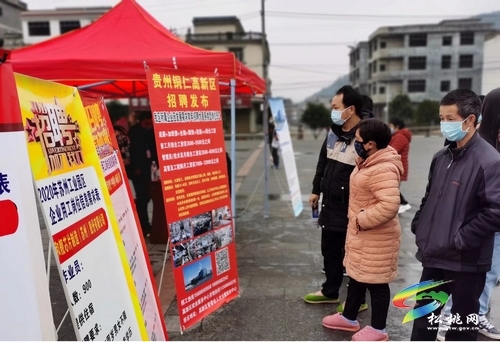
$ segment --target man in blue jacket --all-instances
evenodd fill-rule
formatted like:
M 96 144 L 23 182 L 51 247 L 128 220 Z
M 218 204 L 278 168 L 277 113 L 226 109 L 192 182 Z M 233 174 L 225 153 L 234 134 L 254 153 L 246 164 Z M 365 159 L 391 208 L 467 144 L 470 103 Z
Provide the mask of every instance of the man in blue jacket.
M 453 296 L 452 316 L 456 318 L 446 336 L 446 340 L 476 340 L 478 327 L 476 318 L 479 310 L 479 298 L 484 287 L 486 274 L 491 266 L 493 249 L 494 233 L 500 229 L 500 154 L 476 132 L 476 125 L 481 109 L 481 101 L 475 93 L 469 90 L 459 89 L 449 93 L 441 100 L 440 109 L 441 130 L 444 136 L 451 144 L 436 153 L 432 160 L 426 192 L 411 225 L 412 232 L 416 235 L 416 242 L 418 249 L 416 256 L 423 266 L 421 281 L 448 281 L 441 285 L 428 290 L 438 293 L 442 291 Z M 440 313 L 439 304 L 432 312 L 415 320 L 412 333 L 411 340 L 436 340 L 438 320 L 433 318 L 438 317 Z M 434 299 L 418 299 L 414 310 L 432 303 Z

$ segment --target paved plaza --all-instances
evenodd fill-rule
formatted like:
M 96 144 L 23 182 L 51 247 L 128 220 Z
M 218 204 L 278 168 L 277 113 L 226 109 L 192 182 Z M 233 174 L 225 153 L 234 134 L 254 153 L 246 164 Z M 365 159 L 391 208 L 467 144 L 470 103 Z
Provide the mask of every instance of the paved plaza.
M 285 171 L 269 169 L 269 218 L 264 218 L 264 161 L 262 140 L 248 140 L 236 141 L 236 162 L 238 190 L 236 200 L 236 232 L 237 254 L 241 292 L 240 297 L 227 304 L 192 328 L 180 334 L 175 295 L 170 264 L 168 260 L 160 296 L 165 314 L 170 340 L 350 340 L 353 334 L 329 330 L 321 326 L 322 317 L 334 312 L 336 305 L 326 304 L 307 304 L 301 299 L 305 294 L 318 290 L 324 279 L 320 249 L 320 231 L 311 225 L 310 210 L 307 204 L 319 150 L 324 137 L 315 140 L 307 133 L 305 139 L 293 141 L 298 171 L 305 209 L 299 218 L 294 218 L 288 195 Z M 391 285 L 391 295 L 419 281 L 421 266 L 414 256 L 416 249 L 413 235 L 410 231 L 410 223 L 425 189 L 430 162 L 433 154 L 443 146 L 443 138 L 436 136 L 431 137 L 415 136 L 411 145 L 409 181 L 402 184 L 402 192 L 413 208 L 401 215 L 402 237 L 398 277 Z M 55 324 L 58 326 L 66 311 L 67 306 L 55 265 L 51 263 L 50 290 Z M 412 325 L 400 323 L 407 311 L 390 306 L 387 330 L 391 340 L 409 340 Z M 165 249 L 165 245 L 148 244 L 153 270 L 159 283 Z M 495 289 L 491 306 L 491 322 L 495 325 L 500 325 L 500 291 Z M 59 340 L 75 340 L 70 318 L 66 318 L 59 331 Z M 371 310 L 359 314 L 358 318 L 362 326 L 369 324 Z M 47 255 L 48 241 L 46 229 L 42 227 L 44 247 Z M 345 299 L 346 287 L 342 286 L 341 300 Z

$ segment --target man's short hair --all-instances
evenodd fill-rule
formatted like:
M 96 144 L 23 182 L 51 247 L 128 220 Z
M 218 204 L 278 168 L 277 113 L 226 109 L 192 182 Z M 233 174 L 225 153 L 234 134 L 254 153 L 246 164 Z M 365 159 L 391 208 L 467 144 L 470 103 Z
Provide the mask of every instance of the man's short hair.
M 382 149 L 387 147 L 391 141 L 392 135 L 389 126 L 377 119 L 365 119 L 358 124 L 359 134 L 365 144 L 366 143 L 373 140 L 376 144 L 378 149 Z
M 336 95 L 340 95 L 341 94 L 343 95 L 343 99 L 342 101 L 345 107 L 346 108 L 352 106 L 354 106 L 355 110 L 357 116 L 361 118 L 362 116 L 363 100 L 360 94 L 350 86 L 347 85 L 342 87 L 337 91 Z
M 467 89 L 457 89 L 450 92 L 444 96 L 440 103 L 441 106 L 447 106 L 456 105 L 458 108 L 458 113 L 463 120 L 472 114 L 476 116 L 475 124 L 477 124 L 477 120 L 481 113 L 481 109 L 482 103 L 478 95 L 472 91 Z
M 400 118 L 394 118 L 390 120 L 390 123 L 395 126 L 401 129 L 405 128 L 405 124 L 403 120 Z
M 138 117 L 139 122 L 143 122 L 141 121 L 148 119 L 152 119 L 152 112 L 150 111 L 140 111 Z
M 363 105 L 362 109 L 365 110 L 373 111 L 373 102 L 371 98 L 367 95 L 364 95 L 363 93 L 362 97 Z

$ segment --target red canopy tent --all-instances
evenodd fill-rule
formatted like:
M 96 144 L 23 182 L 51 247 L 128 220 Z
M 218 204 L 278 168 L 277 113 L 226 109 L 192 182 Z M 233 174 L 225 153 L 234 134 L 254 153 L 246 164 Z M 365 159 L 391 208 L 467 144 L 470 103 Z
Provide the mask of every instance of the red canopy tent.
M 149 65 L 184 70 L 202 71 L 216 73 L 221 81 L 228 83 L 230 79 L 236 79 L 236 93 L 256 94 L 265 92 L 265 81 L 237 60 L 232 53 L 210 51 L 192 46 L 182 41 L 164 27 L 134 0 L 122 0 L 119 4 L 90 25 L 46 41 L 13 51 L 11 59 L 14 71 L 31 76 L 80 87 L 86 85 L 92 85 L 86 89 L 109 98 L 148 97 L 148 93 L 143 61 Z M 229 93 L 229 86 L 221 86 L 222 93 Z

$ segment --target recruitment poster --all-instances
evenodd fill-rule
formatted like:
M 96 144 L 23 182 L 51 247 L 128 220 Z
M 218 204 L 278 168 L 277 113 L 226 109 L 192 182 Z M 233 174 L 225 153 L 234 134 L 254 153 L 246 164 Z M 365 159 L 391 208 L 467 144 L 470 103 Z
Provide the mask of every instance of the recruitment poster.
M 275 128 L 278 138 L 281 155 L 282 160 L 283 160 L 288 184 L 290 196 L 295 217 L 299 216 L 303 209 L 303 205 L 295 159 L 295 157 L 289 130 L 286 114 L 284 107 L 283 100 L 279 98 L 269 98 L 269 104 L 275 124 Z
M 185 330 L 239 294 L 234 233 L 231 211 L 224 139 L 221 116 L 218 80 L 214 75 L 190 74 L 167 69 L 151 67 L 147 69 L 148 86 L 152 111 L 160 171 L 174 267 L 174 273 L 181 328 Z
M 138 299 L 105 180 L 79 93 L 76 88 L 16 74 L 16 82 L 31 166 L 39 201 L 55 252 L 57 264 L 77 339 L 86 341 L 93 340 L 148 340 Z
M 0 284 L 0 341 L 16 340 L 56 340 L 47 278 L 45 268 L 42 242 L 30 167 L 14 78 L 11 66 L 8 62 L 0 64 L 0 143 L 0 180 L 0 273 L 2 280 Z
M 149 338 L 151 340 L 167 340 L 167 334 L 159 299 L 157 294 L 158 292 L 152 271 L 149 257 L 135 209 L 124 164 L 110 118 L 105 104 L 102 98 L 96 95 L 85 92 L 80 92 L 92 133 L 95 146 L 99 156 L 107 187 L 111 197 L 115 214 L 118 220 L 118 224 L 132 274 Z

